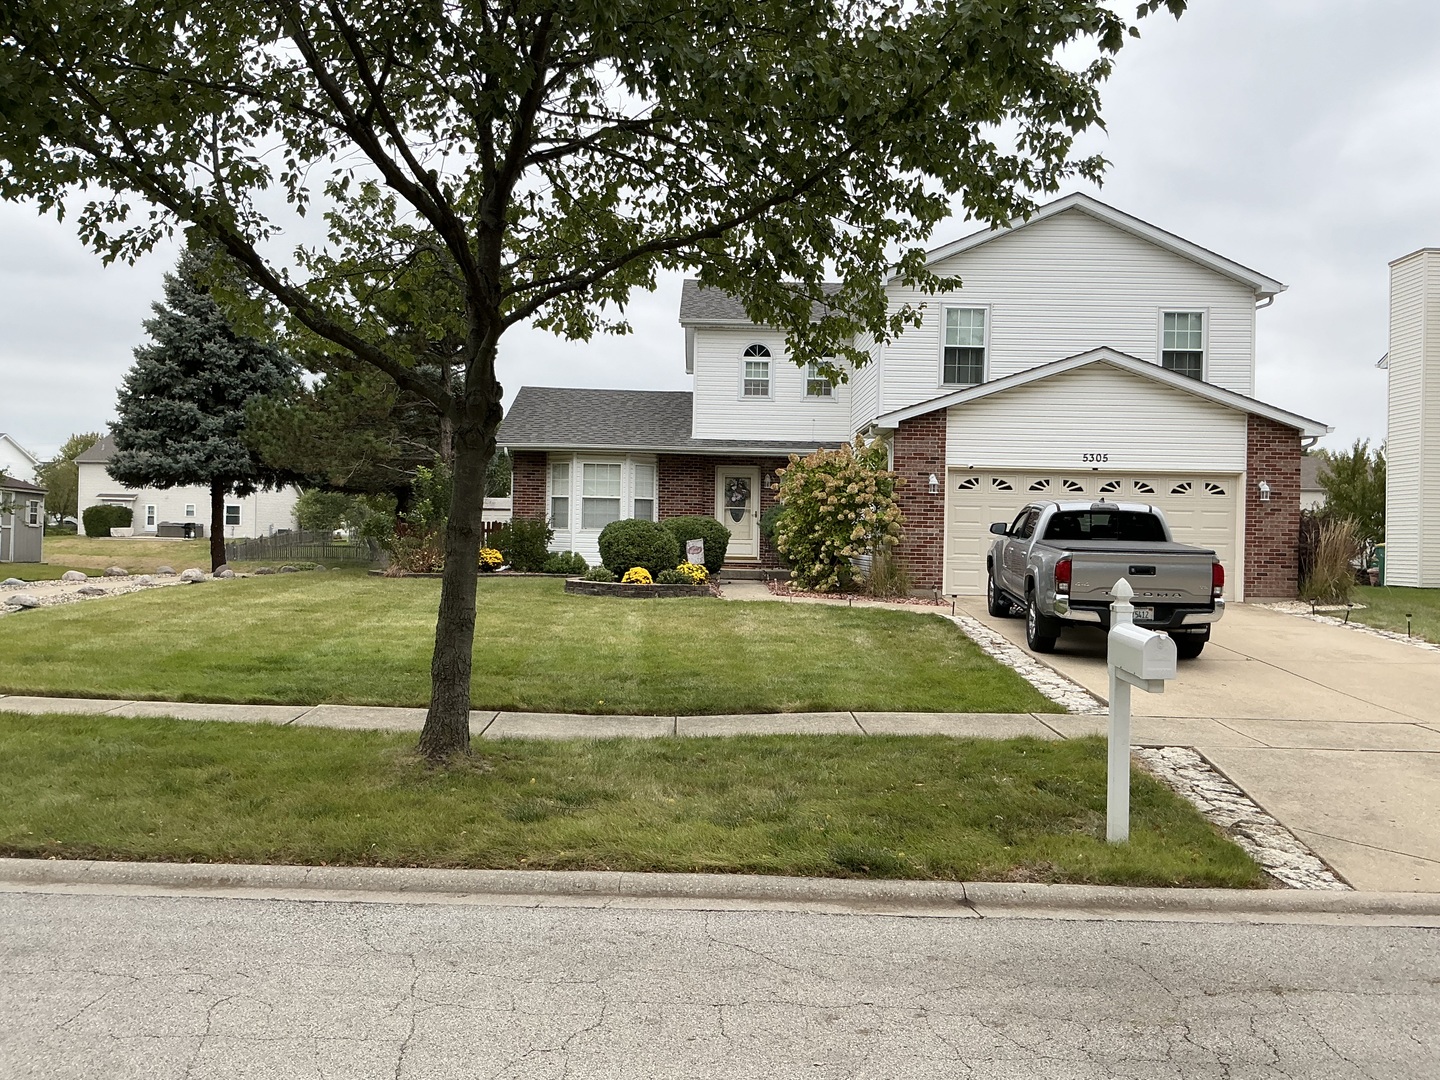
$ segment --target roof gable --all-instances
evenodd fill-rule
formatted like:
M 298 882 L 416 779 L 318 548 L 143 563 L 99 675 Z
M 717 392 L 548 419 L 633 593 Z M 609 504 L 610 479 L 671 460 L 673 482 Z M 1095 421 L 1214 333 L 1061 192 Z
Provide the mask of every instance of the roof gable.
M 107 463 L 116 452 L 116 448 L 113 437 L 109 434 L 105 434 L 90 447 L 74 458 L 77 464 L 97 463 L 102 464 Z
M 21 444 L 12 436 L 7 433 L 0 433 L 0 438 L 8 442 L 21 455 L 31 463 L 32 467 L 37 467 L 41 464 L 40 459 Z
M 1280 282 L 1091 197 L 1077 192 L 1043 205 L 1027 220 L 996 229 L 983 229 L 927 252 L 926 265 L 930 266 L 983 245 L 993 243 L 1022 230 L 1067 212 L 1078 212 L 1243 284 L 1254 291 L 1257 297 L 1272 297 L 1288 288 Z
M 904 420 L 975 401 L 1020 387 L 1040 382 L 1058 375 L 1099 364 L 1108 365 L 1190 395 L 1242 412 L 1263 416 L 1297 430 L 1305 437 L 1318 437 L 1334 430 L 1327 425 L 1254 399 L 1174 372 L 1114 349 L 1099 348 L 1026 370 L 1006 377 L 953 392 L 877 417 L 873 424 L 877 429 L 892 430 Z

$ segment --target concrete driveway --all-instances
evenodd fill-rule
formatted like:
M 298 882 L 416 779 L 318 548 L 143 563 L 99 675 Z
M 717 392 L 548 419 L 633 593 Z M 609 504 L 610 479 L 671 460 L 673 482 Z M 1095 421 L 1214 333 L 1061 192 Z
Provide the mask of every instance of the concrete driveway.
M 1140 745 L 1193 745 L 1261 805 L 1290 828 L 1359 890 L 1440 891 L 1440 653 L 1255 607 L 1232 604 L 1200 659 L 1180 663 L 1179 676 L 1162 695 L 1134 694 L 1134 741 Z M 1097 630 L 1065 630 L 1055 653 L 1040 658 L 1104 699 L 1107 689 L 1103 635 Z M 979 599 L 960 602 L 967 612 L 1024 649 L 1023 620 L 991 618 Z M 1104 731 L 1104 717 L 1055 718 L 1069 732 Z

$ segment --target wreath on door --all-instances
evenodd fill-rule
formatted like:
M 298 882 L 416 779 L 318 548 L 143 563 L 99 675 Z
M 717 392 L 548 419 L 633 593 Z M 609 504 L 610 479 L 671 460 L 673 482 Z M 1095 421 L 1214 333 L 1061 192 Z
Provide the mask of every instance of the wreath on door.
M 750 502 L 751 492 L 751 486 L 748 478 L 738 477 L 731 477 L 726 480 L 725 497 L 726 505 L 731 519 L 737 523 L 741 521 Z

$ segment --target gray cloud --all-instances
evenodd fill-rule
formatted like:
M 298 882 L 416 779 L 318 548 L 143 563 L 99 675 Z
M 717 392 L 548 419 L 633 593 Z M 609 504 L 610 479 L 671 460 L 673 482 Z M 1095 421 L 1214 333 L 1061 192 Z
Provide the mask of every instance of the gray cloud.
M 1143 38 L 1124 49 L 1106 93 L 1107 130 L 1086 140 L 1113 163 L 1099 198 L 1287 283 L 1291 289 L 1258 316 L 1258 397 L 1336 426 L 1330 446 L 1385 434 L 1385 377 L 1373 365 L 1387 346 L 1387 262 L 1418 247 L 1440 243 L 1440 14 L 1433 0 L 1197 0 L 1178 24 L 1161 15 L 1145 21 Z M 66 226 L 38 219 L 28 207 L 0 206 L 0 425 L 38 453 L 52 452 L 72 431 L 101 426 L 112 415 L 114 395 L 175 250 L 158 251 L 135 267 L 102 267 Z M 678 389 L 687 387 L 678 310 L 679 275 L 669 275 L 652 295 L 636 297 L 629 311 L 634 335 L 571 344 L 531 329 L 512 333 L 501 350 L 500 373 L 510 399 L 521 384 Z M 957 220 L 939 230 L 937 243 L 971 231 Z

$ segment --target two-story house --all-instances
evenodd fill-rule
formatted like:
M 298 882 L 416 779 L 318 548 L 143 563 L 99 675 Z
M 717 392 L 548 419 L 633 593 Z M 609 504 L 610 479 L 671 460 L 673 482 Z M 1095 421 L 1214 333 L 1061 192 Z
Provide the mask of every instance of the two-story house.
M 1103 498 L 1151 503 L 1165 510 L 1179 539 L 1214 548 L 1227 568 L 1227 594 L 1236 599 L 1294 595 L 1302 449 L 1330 428 L 1254 398 L 1256 315 L 1285 285 L 1085 195 L 1073 194 L 1045 205 L 1025 223 L 972 234 L 931 251 L 929 265 L 963 285 L 947 295 L 922 295 L 890 282 L 891 303 L 923 305 L 923 323 L 887 345 L 870 345 L 871 360 L 836 386 L 787 358 L 783 333 L 751 323 L 735 299 L 686 282 L 680 308 L 692 393 L 523 387 L 500 429 L 500 441 L 514 453 L 514 514 L 550 519 L 556 549 L 574 549 L 595 560 L 599 530 L 615 518 L 713 514 L 732 530 L 729 562 L 775 565 L 759 535 L 758 517 L 773 502 L 772 482 L 791 454 L 841 444 L 858 432 L 888 440 L 901 487 L 906 536 L 899 550 L 917 587 L 963 595 L 983 593 L 990 522 L 1011 519 L 1024 503 L 1041 498 Z

